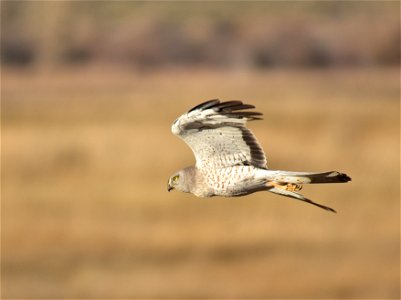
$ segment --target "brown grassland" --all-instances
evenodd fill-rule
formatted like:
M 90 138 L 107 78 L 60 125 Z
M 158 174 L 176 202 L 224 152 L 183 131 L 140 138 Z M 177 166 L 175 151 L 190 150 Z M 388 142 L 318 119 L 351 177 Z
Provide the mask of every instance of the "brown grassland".
M 380 68 L 296 71 L 199 71 L 167 70 L 157 73 L 119 72 L 99 69 L 95 70 L 68 71 L 49 73 L 2 71 L 2 298 L 128 298 L 189 297 L 336 298 L 399 298 L 400 229 L 399 206 L 400 131 L 399 68 Z M 166 180 L 176 170 L 194 162 L 189 147 L 170 133 L 170 125 L 177 116 L 201 101 L 217 97 L 224 100 L 241 99 L 253 104 L 264 114 L 264 120 L 248 124 L 267 152 L 269 168 L 299 171 L 344 171 L 353 178 L 348 184 L 305 186 L 302 192 L 311 198 L 335 208 L 339 214 L 332 214 L 309 205 L 268 193 L 260 193 L 236 199 L 215 198 L 199 199 L 191 195 L 166 191 Z

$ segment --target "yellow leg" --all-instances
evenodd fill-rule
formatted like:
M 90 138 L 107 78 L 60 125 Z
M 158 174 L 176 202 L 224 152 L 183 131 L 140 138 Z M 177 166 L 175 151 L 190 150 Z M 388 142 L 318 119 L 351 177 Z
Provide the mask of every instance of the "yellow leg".
M 300 191 L 302 189 L 302 185 L 295 184 L 289 183 L 280 183 L 272 181 L 267 183 L 268 186 L 271 186 L 285 190 L 292 191 Z

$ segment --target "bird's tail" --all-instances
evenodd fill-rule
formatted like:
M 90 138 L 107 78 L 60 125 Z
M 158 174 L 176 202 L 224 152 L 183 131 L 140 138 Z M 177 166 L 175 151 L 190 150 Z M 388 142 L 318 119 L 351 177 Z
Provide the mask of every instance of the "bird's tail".
M 351 180 L 351 178 L 345 174 L 335 171 L 326 172 L 322 173 L 295 172 L 285 171 L 279 171 L 271 178 L 275 181 L 280 183 L 303 184 L 331 183 L 342 183 L 347 182 Z
M 320 173 L 293 172 L 287 171 L 273 171 L 269 176 L 266 186 L 270 192 L 300 200 L 316 206 L 329 211 L 336 212 L 335 210 L 329 207 L 316 203 L 300 194 L 295 192 L 301 190 L 302 184 L 333 183 L 342 183 L 347 182 L 351 180 L 351 178 L 345 174 L 335 171 Z

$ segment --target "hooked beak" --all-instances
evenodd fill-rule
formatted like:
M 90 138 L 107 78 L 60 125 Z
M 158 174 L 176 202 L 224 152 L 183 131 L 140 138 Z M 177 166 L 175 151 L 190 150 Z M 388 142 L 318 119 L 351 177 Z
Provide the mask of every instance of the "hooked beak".
M 168 181 L 167 188 L 168 192 L 169 192 L 173 189 L 175 188 L 169 184 L 171 183 L 169 182 Z

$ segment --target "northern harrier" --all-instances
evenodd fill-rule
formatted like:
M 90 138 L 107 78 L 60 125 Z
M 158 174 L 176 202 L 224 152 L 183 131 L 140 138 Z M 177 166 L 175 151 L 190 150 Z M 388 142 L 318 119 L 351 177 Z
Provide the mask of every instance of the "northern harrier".
M 196 159 L 196 165 L 182 169 L 168 179 L 168 191 L 175 189 L 202 197 L 223 196 L 228 197 L 245 195 L 260 191 L 267 191 L 300 200 L 330 211 L 335 212 L 332 208 L 316 203 L 295 191 L 301 190 L 303 184 L 328 183 L 342 183 L 352 180 L 345 174 L 335 171 L 320 173 L 296 172 L 273 170 L 268 169 L 265 155 L 260 145 L 250 130 L 246 128 L 246 121 L 261 120 L 261 113 L 248 110 L 256 107 L 239 101 L 220 102 L 217 98 L 200 104 L 196 106 L 178 118 L 172 125 L 172 132 L 184 140 L 192 150 Z

